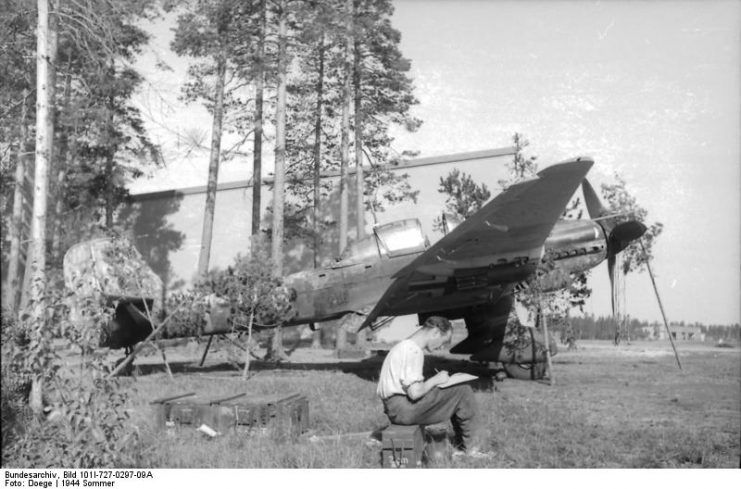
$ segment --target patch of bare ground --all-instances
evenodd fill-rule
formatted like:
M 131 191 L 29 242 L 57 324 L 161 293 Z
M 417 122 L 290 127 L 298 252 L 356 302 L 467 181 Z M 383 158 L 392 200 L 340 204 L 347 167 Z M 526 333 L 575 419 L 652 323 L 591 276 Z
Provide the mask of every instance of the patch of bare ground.
M 426 369 L 442 366 L 452 371 L 464 369 L 484 376 L 475 386 L 485 436 L 492 458 L 452 461 L 448 466 L 472 468 L 603 467 L 637 468 L 652 467 L 705 467 L 738 468 L 741 454 L 741 350 L 679 344 L 683 370 L 678 369 L 669 345 L 644 342 L 616 347 L 608 342 L 582 342 L 575 351 L 562 350 L 554 359 L 555 384 L 510 380 L 496 382 L 487 376 L 495 371 L 448 356 L 428 359 Z M 200 350 L 186 345 L 167 352 L 174 378 L 168 376 L 156 351 L 140 361 L 140 374 L 129 382 L 132 418 L 149 445 L 147 457 L 152 467 L 260 467 L 265 468 L 320 467 L 379 468 L 379 448 L 363 436 L 335 439 L 324 435 L 371 432 L 388 424 L 374 390 L 381 358 L 339 361 L 330 350 L 295 349 L 287 363 L 276 365 L 254 360 L 249 381 L 241 381 L 237 365 L 231 363 L 223 351 L 211 354 L 203 367 L 198 367 Z M 310 431 L 296 440 L 280 439 L 261 432 L 227 434 L 211 439 L 190 428 L 160 430 L 154 427 L 151 399 L 193 391 L 204 397 L 246 392 L 250 395 L 302 393 L 310 400 Z M 325 437 L 311 442 L 311 436 Z

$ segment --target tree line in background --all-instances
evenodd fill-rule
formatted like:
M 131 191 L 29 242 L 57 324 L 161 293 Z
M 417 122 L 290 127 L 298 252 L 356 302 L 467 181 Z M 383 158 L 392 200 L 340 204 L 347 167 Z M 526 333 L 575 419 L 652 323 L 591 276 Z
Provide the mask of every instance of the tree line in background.
M 612 316 L 595 316 L 587 313 L 583 316 L 572 316 L 569 320 L 571 324 L 570 334 L 577 340 L 614 340 L 617 328 L 622 328 L 624 339 L 642 340 L 659 338 L 661 333 L 665 332 L 663 324 L 656 322 L 643 321 L 632 318 L 628 318 L 625 325 L 620 325 Z M 672 323 L 672 327 L 676 326 L 697 328 L 699 332 L 705 334 L 705 342 L 718 342 L 722 340 L 726 342 L 738 343 L 741 339 L 741 325 L 706 325 L 699 323 L 687 323 L 683 322 Z

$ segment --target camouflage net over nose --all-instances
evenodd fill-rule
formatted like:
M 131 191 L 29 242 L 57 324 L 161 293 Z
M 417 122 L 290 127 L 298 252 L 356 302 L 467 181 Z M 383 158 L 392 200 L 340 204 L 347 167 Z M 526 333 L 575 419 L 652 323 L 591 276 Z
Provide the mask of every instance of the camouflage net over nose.
M 502 361 L 508 361 L 516 363 L 521 363 L 542 362 L 546 361 L 546 353 L 545 338 L 542 332 L 530 327 L 524 326 L 515 315 L 512 315 L 506 326 L 501 357 Z M 551 354 L 556 354 L 556 344 L 551 336 L 549 342 Z

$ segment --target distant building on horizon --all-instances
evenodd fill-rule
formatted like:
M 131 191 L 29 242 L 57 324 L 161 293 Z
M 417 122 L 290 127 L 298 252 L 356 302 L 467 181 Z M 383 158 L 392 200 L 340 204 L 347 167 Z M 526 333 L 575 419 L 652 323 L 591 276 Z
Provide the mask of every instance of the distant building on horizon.
M 705 333 L 703 333 L 700 326 L 692 326 L 676 324 L 670 324 L 669 329 L 673 340 L 680 341 L 684 341 L 705 342 Z M 642 328 L 648 339 L 653 340 L 667 340 L 668 338 L 667 332 L 665 328 L 654 325 L 649 325 Z

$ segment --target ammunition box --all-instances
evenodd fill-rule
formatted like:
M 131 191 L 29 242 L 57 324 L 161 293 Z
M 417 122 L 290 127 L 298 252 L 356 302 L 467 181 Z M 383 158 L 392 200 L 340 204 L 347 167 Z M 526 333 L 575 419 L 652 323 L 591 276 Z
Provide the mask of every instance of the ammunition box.
M 204 412 L 206 407 L 205 405 L 184 401 L 176 402 L 164 404 L 165 410 L 165 420 L 177 425 L 191 425 L 197 427 L 203 423 Z
M 155 423 L 159 428 L 183 426 L 196 427 L 205 424 L 216 431 L 222 433 L 235 428 L 241 431 L 257 428 L 270 428 L 278 434 L 287 434 L 294 437 L 308 430 L 309 418 L 309 410 L 308 401 L 304 395 L 294 394 L 286 396 L 246 396 L 242 394 L 221 399 L 209 400 L 193 398 L 185 399 L 181 396 L 153 401 L 155 413 Z
M 233 404 L 236 418 L 234 423 L 240 428 L 260 428 L 271 427 L 295 436 L 307 431 L 309 420 L 309 407 L 307 397 L 297 394 L 293 394 L 287 397 L 273 396 L 245 398 Z
M 422 466 L 422 459 L 425 442 L 423 432 L 421 427 L 417 425 L 408 426 L 394 425 L 392 424 L 382 432 L 381 466 L 385 468 L 416 468 Z

